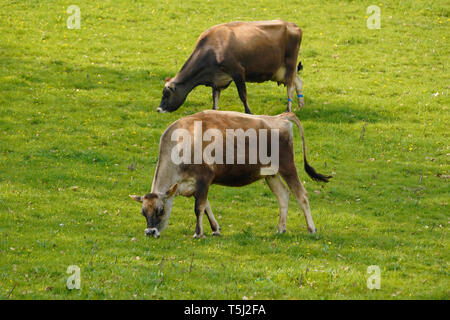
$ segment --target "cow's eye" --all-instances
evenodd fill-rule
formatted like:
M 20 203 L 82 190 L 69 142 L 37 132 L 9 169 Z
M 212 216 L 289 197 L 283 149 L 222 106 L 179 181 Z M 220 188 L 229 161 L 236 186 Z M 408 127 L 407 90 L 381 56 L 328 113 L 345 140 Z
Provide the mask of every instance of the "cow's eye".
M 157 208 L 156 213 L 157 216 L 160 216 L 164 214 L 164 208 Z

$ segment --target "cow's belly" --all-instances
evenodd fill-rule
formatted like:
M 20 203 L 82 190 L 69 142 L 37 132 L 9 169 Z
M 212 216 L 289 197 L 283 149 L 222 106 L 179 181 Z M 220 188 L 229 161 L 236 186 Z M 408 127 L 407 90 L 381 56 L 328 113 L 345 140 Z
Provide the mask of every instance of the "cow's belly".
M 257 71 L 247 71 L 245 76 L 246 82 L 257 82 L 274 81 L 284 83 L 285 81 L 286 69 L 283 65 L 282 67 L 279 67 L 275 72 L 271 71 L 263 72 L 263 70 Z
M 216 167 L 216 173 L 214 179 L 212 183 L 227 186 L 232 186 L 236 187 L 243 186 L 250 184 L 262 178 L 261 173 L 261 167 L 258 165 L 234 165 L 230 166 L 226 165 L 220 165 Z
M 282 66 L 275 70 L 275 72 L 270 70 L 265 71 L 263 70 L 246 70 L 245 77 L 245 82 L 259 82 L 257 83 L 268 81 L 274 81 L 284 83 L 285 79 L 286 71 L 286 67 Z M 229 74 L 222 72 L 215 74 L 213 80 L 213 85 L 218 88 L 224 88 L 228 86 L 232 80 L 232 78 Z

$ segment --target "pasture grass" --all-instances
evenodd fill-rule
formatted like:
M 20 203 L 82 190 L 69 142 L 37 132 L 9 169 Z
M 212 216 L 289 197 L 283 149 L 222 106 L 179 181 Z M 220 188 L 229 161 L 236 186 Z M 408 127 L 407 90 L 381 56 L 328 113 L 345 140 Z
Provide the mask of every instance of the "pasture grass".
M 214 299 L 449 299 L 449 245 L 447 234 L 449 219 L 449 75 L 449 1 L 288 1 L 282 4 L 275 1 L 123 1 L 1 1 L 0 19 L 0 299 Z M 200 33 L 215 24 L 237 20 L 260 20 L 280 18 L 297 23 L 305 31 L 300 54 L 306 107 L 295 112 L 304 125 L 311 164 L 320 172 L 335 175 L 329 184 L 314 183 L 303 173 L 299 132 L 295 132 L 295 146 L 299 175 L 308 190 L 317 235 L 308 235 L 299 206 L 291 196 L 287 234 L 277 235 L 278 202 L 263 181 L 241 188 L 211 187 L 209 198 L 224 235 L 213 239 L 205 221 L 206 239 L 192 240 L 195 224 L 192 199 L 176 198 L 169 227 L 159 240 L 144 236 L 145 223 L 138 205 L 127 196 L 149 192 L 158 156 L 159 138 L 165 128 L 178 118 L 212 107 L 210 88 L 197 87 L 177 113 L 156 114 L 165 77 L 174 75 L 189 56 Z M 248 84 L 249 105 L 255 114 L 278 114 L 284 111 L 286 102 L 285 89 L 273 83 Z M 243 111 L 234 85 L 222 93 L 220 109 Z M 374 3 L 381 7 L 381 30 L 371 30 L 366 27 L 366 7 Z M 67 267 L 74 264 L 81 268 L 81 290 L 66 289 Z M 81 8 L 81 30 L 66 28 L 67 8 L 73 3 Z M 381 273 L 381 289 L 369 290 L 366 285 L 369 265 L 379 265 Z

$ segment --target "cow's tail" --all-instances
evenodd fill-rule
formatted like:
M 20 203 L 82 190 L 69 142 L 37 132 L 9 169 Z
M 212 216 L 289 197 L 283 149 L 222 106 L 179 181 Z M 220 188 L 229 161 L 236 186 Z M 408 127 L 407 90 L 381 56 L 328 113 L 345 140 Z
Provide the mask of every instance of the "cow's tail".
M 281 115 L 284 118 L 289 120 L 295 123 L 299 130 L 301 135 L 302 140 L 303 150 L 304 168 L 306 172 L 313 180 L 317 181 L 328 182 L 331 177 L 332 179 L 332 176 L 327 176 L 316 172 L 314 168 L 310 166 L 307 160 L 306 151 L 306 143 L 302 126 L 299 120 L 296 115 L 292 112 L 288 112 Z
M 297 67 L 297 72 L 301 71 L 302 69 L 303 71 L 303 66 L 300 60 Z

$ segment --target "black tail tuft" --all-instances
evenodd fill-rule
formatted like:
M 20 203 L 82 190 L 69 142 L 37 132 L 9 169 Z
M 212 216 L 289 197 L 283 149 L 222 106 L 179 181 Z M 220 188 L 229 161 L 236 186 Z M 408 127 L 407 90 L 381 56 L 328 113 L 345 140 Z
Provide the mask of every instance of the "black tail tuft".
M 329 182 L 329 179 L 333 177 L 331 176 L 326 176 L 316 172 L 314 168 L 309 165 L 305 157 L 304 160 L 304 166 L 305 170 L 307 173 L 313 180 L 318 181 L 325 182 Z
M 303 66 L 300 60 L 299 63 L 297 67 L 297 72 L 298 72 L 302 70 L 303 70 Z

